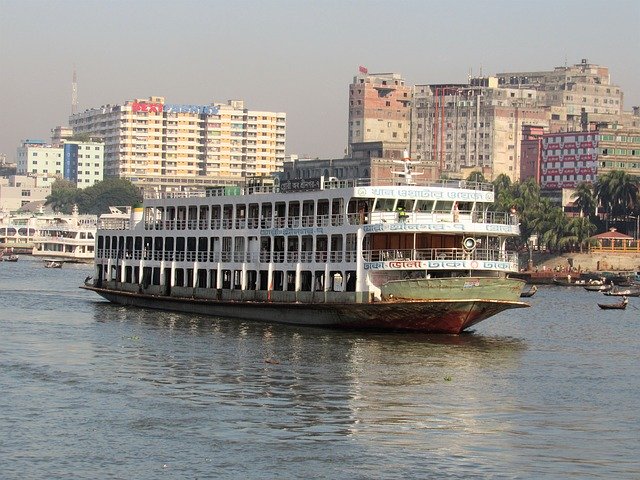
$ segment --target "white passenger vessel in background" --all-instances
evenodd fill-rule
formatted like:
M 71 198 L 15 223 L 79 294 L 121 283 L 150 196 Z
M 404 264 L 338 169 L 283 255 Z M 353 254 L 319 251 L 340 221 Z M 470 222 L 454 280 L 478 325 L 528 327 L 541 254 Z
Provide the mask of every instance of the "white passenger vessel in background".
M 243 188 L 211 188 L 201 192 L 183 192 L 145 199 L 143 207 L 132 209 L 130 214 L 112 215 L 98 222 L 94 279 L 83 287 L 115 303 L 152 308 L 288 324 L 363 329 L 445 333 L 458 333 L 505 309 L 528 306 L 519 300 L 524 281 L 508 278 L 508 273 L 518 271 L 517 253 L 506 249 L 506 239 L 520 234 L 515 217 L 489 210 L 494 200 L 493 185 L 464 182 L 442 182 L 430 185 L 368 185 L 364 182 L 317 179 L 288 180 L 276 186 L 256 180 Z
M 46 221 L 42 220 L 33 238 L 33 245 L 32 256 L 51 261 L 59 261 L 83 263 L 90 263 L 94 262 L 97 225 L 97 215 L 80 215 L 75 205 L 72 214 L 68 215 L 55 214 Z

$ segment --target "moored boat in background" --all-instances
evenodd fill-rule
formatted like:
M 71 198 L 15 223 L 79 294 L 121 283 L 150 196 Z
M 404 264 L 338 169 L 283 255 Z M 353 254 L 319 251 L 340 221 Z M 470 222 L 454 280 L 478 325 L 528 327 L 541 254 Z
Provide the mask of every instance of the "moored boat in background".
M 631 287 L 629 288 L 620 288 L 612 289 L 609 291 L 603 292 L 604 295 L 609 296 L 613 296 L 636 297 L 640 297 L 640 287 Z
M 75 205 L 72 215 L 55 215 L 47 224 L 40 227 L 33 239 L 34 246 L 31 255 L 53 261 L 64 260 L 69 262 L 88 263 L 94 261 L 95 251 L 95 236 L 97 225 L 97 215 L 80 215 Z

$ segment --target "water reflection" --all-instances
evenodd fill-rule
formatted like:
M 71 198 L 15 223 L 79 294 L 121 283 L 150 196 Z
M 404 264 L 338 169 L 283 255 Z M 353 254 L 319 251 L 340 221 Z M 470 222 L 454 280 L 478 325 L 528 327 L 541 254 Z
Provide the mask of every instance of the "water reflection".
M 500 371 L 508 372 L 518 366 L 526 343 L 514 338 L 468 334 L 457 336 L 437 335 L 371 334 L 248 322 L 227 319 L 147 310 L 95 303 L 95 321 L 114 328 L 118 348 L 106 343 L 108 336 L 96 341 L 96 356 L 108 356 L 107 363 L 117 364 L 114 373 L 119 382 L 136 382 L 149 394 L 178 400 L 186 405 L 216 408 L 224 422 L 240 422 L 245 435 L 266 427 L 275 436 L 307 440 L 332 438 L 338 436 L 371 436 L 383 442 L 393 442 L 404 425 L 416 430 L 459 428 L 470 433 L 485 433 L 481 418 L 487 405 L 498 403 L 489 384 Z

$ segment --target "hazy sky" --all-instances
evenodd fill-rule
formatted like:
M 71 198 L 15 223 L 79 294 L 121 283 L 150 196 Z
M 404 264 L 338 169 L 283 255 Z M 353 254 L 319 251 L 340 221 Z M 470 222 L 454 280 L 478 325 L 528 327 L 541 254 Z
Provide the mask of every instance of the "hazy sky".
M 50 130 L 57 125 L 67 125 L 71 107 L 72 68 L 77 67 L 79 110 L 159 95 L 169 103 L 205 104 L 242 98 L 251 110 L 285 111 L 287 115 L 287 153 L 322 157 L 341 156 L 347 142 L 348 86 L 361 64 L 372 72 L 400 72 L 408 84 L 465 82 L 470 70 L 487 75 L 501 71 L 544 70 L 585 59 L 609 67 L 612 81 L 625 91 L 625 111 L 640 103 L 640 0 L 441 1 L 421 0 L 410 1 L 212 0 L 191 1 L 79 0 L 0 0 L 0 151 L 13 161 L 20 141 L 29 137 L 50 140 Z

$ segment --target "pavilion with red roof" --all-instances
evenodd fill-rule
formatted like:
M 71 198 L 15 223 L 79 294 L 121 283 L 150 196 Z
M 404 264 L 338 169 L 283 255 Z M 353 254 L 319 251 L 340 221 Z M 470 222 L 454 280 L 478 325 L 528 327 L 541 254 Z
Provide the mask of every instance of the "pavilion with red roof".
M 589 237 L 597 242 L 597 249 L 617 251 L 622 250 L 636 250 L 637 248 L 634 237 L 618 232 L 615 228 L 611 228 L 609 231 L 598 234 L 591 237 Z M 633 241 L 635 245 L 631 245 Z

